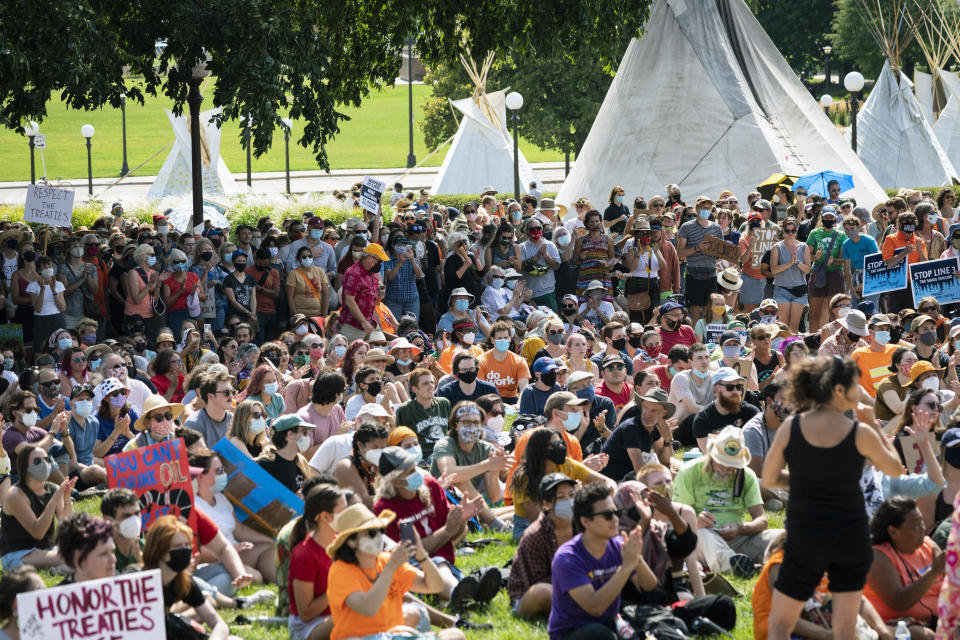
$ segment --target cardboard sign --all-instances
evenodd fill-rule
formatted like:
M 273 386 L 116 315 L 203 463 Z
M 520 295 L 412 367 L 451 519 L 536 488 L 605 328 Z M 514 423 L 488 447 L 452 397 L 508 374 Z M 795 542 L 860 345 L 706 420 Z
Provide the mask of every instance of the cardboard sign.
M 775 229 L 767 229 L 761 228 L 754 232 L 750 247 L 752 252 L 751 261 L 751 266 L 756 269 L 759 269 L 761 260 L 764 254 L 772 248 L 777 242 L 778 231 Z
M 70 228 L 75 194 L 74 191 L 41 185 L 32 184 L 27 187 L 27 193 L 23 219 L 27 222 L 31 222 Z
M 166 637 L 161 569 L 145 571 L 17 594 L 18 626 L 21 640 L 153 640 Z
M 266 472 L 254 461 L 243 453 L 226 438 L 222 438 L 212 449 L 219 453 L 228 481 L 223 493 L 233 504 L 236 517 L 239 521 L 272 537 L 276 537 L 280 529 L 295 516 L 302 514 L 304 505 L 303 500 Z
M 109 488 L 129 488 L 138 496 L 142 512 L 142 530 L 146 531 L 154 520 L 164 515 L 182 516 L 192 528 L 196 531 L 196 515 L 193 508 L 194 500 L 186 449 L 183 439 L 178 438 L 106 457 L 105 461 Z
M 897 437 L 901 447 L 907 473 L 914 474 L 925 474 L 925 465 L 939 463 L 935 460 L 929 462 L 925 461 L 915 438 L 911 435 L 902 435 Z M 931 432 L 927 435 L 933 451 L 937 451 L 938 447 L 935 434 Z
M 718 344 L 721 336 L 727 329 L 727 325 L 723 323 L 711 323 L 706 326 L 705 330 L 704 341 L 705 343 Z
M 902 261 L 891 267 L 886 265 L 881 253 L 865 255 L 863 266 L 863 286 L 862 297 L 903 289 L 907 286 L 907 261 Z
M 386 189 L 386 183 L 366 175 L 361 182 L 361 186 L 359 202 L 361 208 L 371 213 L 376 214 L 379 210 L 382 195 Z
M 33 139 L 35 149 L 46 149 L 45 134 L 36 134 Z
M 705 254 L 712 257 L 729 262 L 735 265 L 739 265 L 739 247 L 714 236 L 707 236 L 704 241 L 707 245 L 703 252 Z
M 915 308 L 922 298 L 934 296 L 941 305 L 960 300 L 960 279 L 954 276 L 960 268 L 957 257 L 910 264 L 909 271 Z
M 0 324 L 0 344 L 10 339 L 16 340 L 22 344 L 23 342 L 23 324 Z

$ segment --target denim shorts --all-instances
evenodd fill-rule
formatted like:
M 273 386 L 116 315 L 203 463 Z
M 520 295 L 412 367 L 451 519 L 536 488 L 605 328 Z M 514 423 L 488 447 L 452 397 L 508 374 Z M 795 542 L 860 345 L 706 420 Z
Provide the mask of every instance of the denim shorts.
M 779 285 L 774 285 L 774 299 L 778 304 L 793 303 L 804 305 L 808 304 L 808 297 L 806 293 L 800 296 L 795 296 L 786 288 Z
M 744 272 L 741 276 L 743 284 L 739 292 L 739 300 L 741 304 L 748 305 L 759 305 L 763 299 L 766 280 L 765 278 L 755 279 Z
M 28 555 L 35 551 L 40 550 L 39 548 L 29 548 L 29 549 L 14 551 L 6 554 L 0 557 L 0 564 L 4 572 L 10 571 L 23 566 L 23 559 Z M 57 547 L 53 547 L 51 550 L 56 551 Z
M 288 617 L 288 626 L 289 636 L 291 640 L 307 640 L 314 628 L 328 620 L 330 616 L 318 616 L 307 622 L 303 621 L 299 616 L 291 614 Z

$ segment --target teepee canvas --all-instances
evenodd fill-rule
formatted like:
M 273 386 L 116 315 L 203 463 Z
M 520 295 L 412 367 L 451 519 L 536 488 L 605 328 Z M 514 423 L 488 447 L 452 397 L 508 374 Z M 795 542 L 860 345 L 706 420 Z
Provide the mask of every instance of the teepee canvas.
M 637 195 L 648 197 L 663 193 L 665 184 L 677 183 L 687 200 L 729 189 L 742 200 L 771 174 L 801 175 L 825 168 L 852 174 L 855 188 L 848 193 L 870 207 L 886 195 L 790 68 L 743 0 L 656 0 L 642 40 L 631 41 L 575 165 L 558 194 L 557 201 L 567 205 L 584 195 L 594 203 L 607 201 L 612 185 L 623 185 L 630 199 Z
M 431 189 L 431 194 L 463 194 L 478 193 L 490 185 L 501 192 L 512 192 L 514 187 L 513 137 L 507 127 L 505 101 L 506 89 L 489 93 L 485 91 L 486 78 L 492 59 L 492 54 L 484 62 L 482 67 L 478 69 L 475 63 L 462 57 L 462 62 L 476 85 L 476 89 L 471 97 L 449 102 L 463 115 L 460 124 Z M 521 192 L 532 182 L 539 182 L 521 151 L 519 157 L 519 169 Z
M 192 191 L 191 139 L 188 119 L 183 116 L 177 116 L 167 111 L 175 137 L 174 145 L 164 162 L 153 184 L 148 192 L 148 198 L 162 198 L 166 196 L 185 194 Z M 238 192 L 235 181 L 220 155 L 220 130 L 210 119 L 221 111 L 218 108 L 199 113 L 200 129 L 203 190 L 204 195 L 231 195 Z

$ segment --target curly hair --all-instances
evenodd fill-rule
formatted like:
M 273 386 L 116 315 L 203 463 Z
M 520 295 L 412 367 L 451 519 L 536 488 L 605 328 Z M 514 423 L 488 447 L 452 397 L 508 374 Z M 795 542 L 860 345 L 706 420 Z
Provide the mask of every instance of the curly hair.
M 61 556 L 67 566 L 76 569 L 91 552 L 101 543 L 111 539 L 113 534 L 113 526 L 110 521 L 92 516 L 85 512 L 78 512 L 60 523 L 58 534 L 58 544 Z
M 898 528 L 902 526 L 908 514 L 918 507 L 914 499 L 902 496 L 894 496 L 886 499 L 879 507 L 870 524 L 872 543 L 876 545 L 891 541 L 888 529 L 891 526 Z

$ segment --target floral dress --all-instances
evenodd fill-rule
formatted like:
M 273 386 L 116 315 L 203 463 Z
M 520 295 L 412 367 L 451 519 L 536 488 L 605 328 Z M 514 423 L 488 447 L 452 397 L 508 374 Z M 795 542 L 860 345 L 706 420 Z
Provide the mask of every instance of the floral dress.
M 938 623 L 935 636 L 935 640 L 954 640 L 957 636 L 957 630 L 960 626 L 960 493 L 958 493 L 954 502 L 954 509 L 951 528 L 945 550 L 945 570 L 938 603 Z
M 582 237 L 580 257 L 581 262 L 577 287 L 577 294 L 583 301 L 586 288 L 592 280 L 599 280 L 609 291 L 612 286 L 607 262 L 611 237 L 604 235 L 598 240 L 593 240 L 589 234 Z

